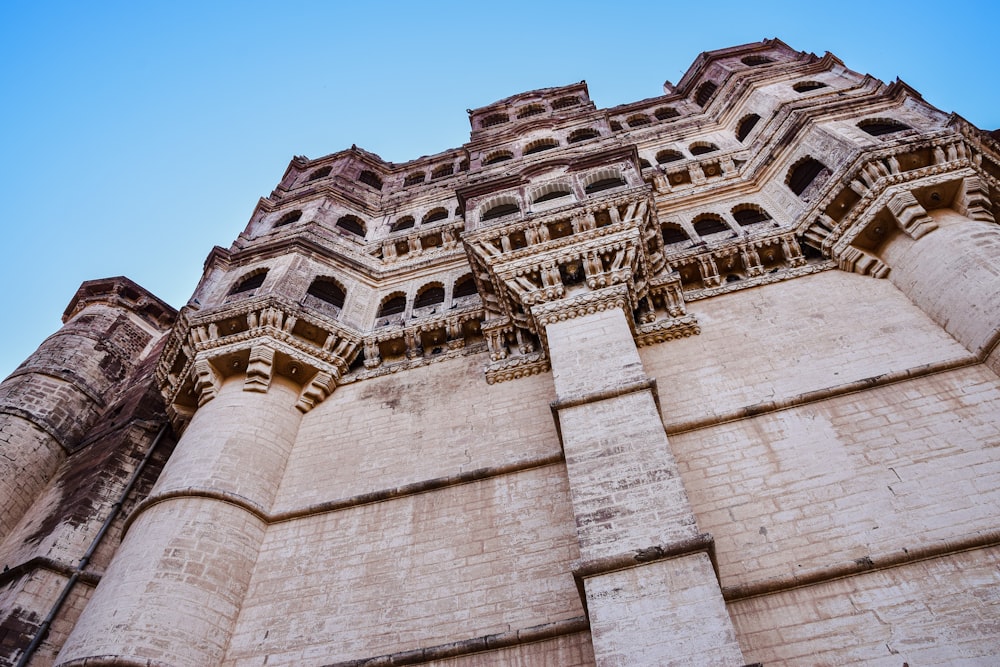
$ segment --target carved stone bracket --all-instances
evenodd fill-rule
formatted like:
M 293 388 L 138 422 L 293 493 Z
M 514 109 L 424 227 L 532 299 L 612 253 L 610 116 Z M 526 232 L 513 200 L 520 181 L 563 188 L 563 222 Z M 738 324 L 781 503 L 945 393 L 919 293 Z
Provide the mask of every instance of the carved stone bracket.
M 879 258 L 853 246 L 848 246 L 839 255 L 837 259 L 838 267 L 842 270 L 870 276 L 877 278 L 886 278 L 891 270 Z
M 194 392 L 197 396 L 197 405 L 200 407 L 215 397 L 221 385 L 221 374 L 215 369 L 207 358 L 202 357 L 195 360 L 192 370 L 194 377 Z
M 265 393 L 270 385 L 274 358 L 274 349 L 264 344 L 256 344 L 251 348 L 249 360 L 246 371 L 246 378 L 244 382 L 244 390 Z
M 887 204 L 889 210 L 898 222 L 900 227 L 907 235 L 916 240 L 937 228 L 937 223 L 927 215 L 927 211 L 919 203 L 910 191 L 902 191 L 894 195 Z
M 325 371 L 317 371 L 309 381 L 305 383 L 296 403 L 296 408 L 303 413 L 307 413 L 314 407 L 324 400 L 328 395 L 332 393 L 336 386 L 336 377 L 330 373 Z
M 516 379 L 548 371 L 550 367 L 548 358 L 542 350 L 529 355 L 506 358 L 489 364 L 485 369 L 486 379 L 488 384 Z
M 972 219 L 992 223 L 996 222 L 992 209 L 988 188 L 979 174 L 966 177 L 962 185 L 962 191 L 956 202 L 959 212 Z

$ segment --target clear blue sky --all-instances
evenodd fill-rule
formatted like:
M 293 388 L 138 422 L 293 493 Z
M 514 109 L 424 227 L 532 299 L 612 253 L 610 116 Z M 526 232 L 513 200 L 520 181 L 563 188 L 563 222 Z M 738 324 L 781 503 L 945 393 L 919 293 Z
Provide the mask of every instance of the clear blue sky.
M 60 324 L 60 314 L 81 281 L 125 274 L 176 307 L 186 302 L 199 278 L 203 261 L 213 245 L 228 246 L 245 225 L 259 197 L 269 194 L 294 154 L 318 157 L 356 144 L 397 163 L 460 145 L 468 139 L 467 110 L 525 90 L 587 80 L 593 100 L 602 108 L 659 95 L 663 80 L 677 82 L 699 52 L 776 36 L 802 51 L 836 53 L 849 67 L 890 81 L 899 76 L 942 110 L 957 112 L 984 129 L 1000 128 L 1000 80 L 996 42 L 1000 13 L 996 2 L 688 2 L 399 2 L 62 2 L 6 0 L 0 9 L 0 179 L 3 189 L 0 312 L 0 378 L 5 376 Z

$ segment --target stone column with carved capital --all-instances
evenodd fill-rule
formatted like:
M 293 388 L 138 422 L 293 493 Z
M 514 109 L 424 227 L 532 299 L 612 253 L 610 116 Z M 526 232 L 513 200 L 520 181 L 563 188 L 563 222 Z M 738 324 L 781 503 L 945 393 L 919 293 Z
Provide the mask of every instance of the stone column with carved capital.
M 645 374 L 634 340 L 628 291 L 621 285 L 534 307 L 533 315 L 544 328 L 558 400 L 554 405 L 562 438 L 581 555 L 574 572 L 585 594 L 597 665 L 743 665 L 743 660 L 710 557 L 711 536 L 700 533 L 659 416 L 654 382 Z

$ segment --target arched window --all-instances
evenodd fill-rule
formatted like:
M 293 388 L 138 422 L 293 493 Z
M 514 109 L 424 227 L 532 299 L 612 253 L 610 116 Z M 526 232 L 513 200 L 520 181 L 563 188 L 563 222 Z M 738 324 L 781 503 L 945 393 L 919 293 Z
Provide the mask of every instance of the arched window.
M 794 90 L 799 93 L 803 93 L 827 87 L 827 85 L 821 82 L 813 81 L 803 81 L 805 82 L 800 82 L 793 85 Z
M 613 120 L 611 121 L 610 122 L 610 127 L 612 131 L 618 131 L 622 130 L 622 126 L 620 122 L 618 121 Z
M 454 165 L 449 163 L 440 165 L 433 170 L 431 174 L 431 178 L 432 180 L 447 176 L 453 174 L 454 170 Z
M 641 157 L 640 162 L 640 169 L 644 169 L 651 168 L 651 163 L 647 160 Z
M 703 214 L 695 219 L 693 225 L 696 233 L 701 237 L 722 232 L 732 231 L 725 223 L 720 216 L 713 214 Z
M 509 122 L 509 117 L 503 113 L 495 113 L 487 116 L 482 119 L 481 124 L 481 128 L 487 128 Z
M 668 245 L 690 241 L 690 239 L 687 234 L 679 225 L 671 223 L 667 223 L 662 226 L 662 234 L 664 244 Z
M 718 146 L 714 144 L 706 142 L 696 142 L 689 147 L 690 152 L 694 155 L 702 155 L 714 152 L 718 150 Z
M 524 155 L 528 155 L 537 153 L 555 148 L 558 146 L 558 142 L 554 139 L 548 138 L 537 140 L 528 144 L 524 151 Z
M 440 221 L 448 218 L 448 211 L 444 208 L 440 207 L 433 209 L 425 215 L 422 221 L 422 224 L 428 224 Z
M 773 218 L 764 209 L 756 205 L 750 204 L 743 204 L 736 207 L 732 210 L 732 214 L 735 221 L 742 226 L 769 221 Z
M 406 176 L 404 180 L 404 187 L 407 187 L 419 184 L 424 182 L 426 177 L 425 173 L 421 171 L 422 172 L 414 172 Z
M 669 149 L 665 149 L 658 152 L 655 157 L 658 164 L 664 164 L 684 159 L 684 156 L 678 151 Z
M 568 143 L 575 143 L 595 138 L 600 136 L 598 130 L 591 128 L 577 129 L 568 136 Z
M 704 107 L 708 102 L 716 91 L 718 87 L 714 82 L 706 81 L 701 84 L 697 89 L 695 95 L 695 102 L 700 106 Z
M 868 119 L 860 122 L 856 125 L 871 136 L 880 136 L 910 129 L 910 127 L 900 122 L 893 119 L 880 119 Z
M 610 175 L 594 181 L 585 187 L 585 193 L 592 194 L 626 185 L 625 180 L 619 175 Z
M 329 166 L 324 166 L 312 172 L 308 177 L 307 181 L 311 182 L 327 176 L 331 173 L 333 167 Z
M 556 100 L 552 103 L 552 107 L 554 110 L 558 110 L 574 106 L 580 104 L 580 99 L 576 96 L 566 96 Z
M 656 119 L 661 121 L 681 116 L 680 114 L 674 107 L 659 107 L 653 112 Z
M 302 210 L 293 210 L 283 215 L 274 225 L 275 228 L 291 224 L 301 219 L 302 215 Z
M 453 291 L 453 298 L 459 298 L 478 294 L 475 282 L 471 274 L 467 274 L 456 281 Z
M 444 287 L 439 284 L 434 284 L 424 288 L 418 293 L 414 303 L 414 308 L 421 308 L 443 303 L 445 296 Z
M 544 106 L 540 104 L 529 104 L 520 109 L 517 114 L 517 118 L 521 119 L 544 113 L 546 110 Z
M 790 170 L 787 179 L 787 186 L 797 195 L 802 195 L 818 176 L 826 169 L 825 165 L 810 157 L 808 157 L 795 164 Z
M 312 283 L 308 289 L 307 294 L 320 300 L 337 308 L 343 308 L 345 302 L 346 294 L 344 289 L 338 282 L 331 278 L 317 278 Z
M 499 218 L 519 212 L 519 207 L 514 203 L 506 202 L 495 205 L 490 208 L 482 215 L 481 220 L 490 220 Z
M 390 232 L 396 232 L 405 230 L 414 227 L 415 221 L 412 216 L 404 216 L 393 223 L 390 227 Z
M 382 303 L 379 309 L 377 317 L 384 317 L 403 313 L 406 308 L 406 298 L 404 294 L 396 293 L 386 298 Z
M 248 296 L 253 294 L 263 284 L 267 274 L 267 269 L 242 277 L 229 292 L 230 296 L 239 294 Z
M 759 55 L 752 55 L 742 58 L 741 61 L 742 63 L 749 66 L 758 66 L 768 64 L 773 62 L 773 60 L 767 57 Z
M 503 150 L 501 151 L 496 151 L 488 155 L 484 161 L 483 165 L 490 165 L 513 159 L 513 154 L 509 151 Z
M 373 171 L 365 170 L 360 172 L 358 179 L 358 181 L 363 183 L 378 190 L 382 190 L 383 182 Z
M 756 114 L 750 114 L 742 119 L 738 127 L 736 135 L 737 139 L 742 142 L 746 139 L 759 121 L 760 120 L 760 116 Z
M 535 197 L 532 203 L 542 203 L 566 197 L 572 197 L 572 192 L 568 187 L 561 185 L 554 185 L 552 186 L 547 186 L 543 192 Z
M 635 114 L 628 117 L 626 120 L 627 125 L 631 128 L 639 127 L 650 124 L 651 122 L 650 118 L 644 114 Z
M 337 227 L 355 235 L 363 237 L 366 233 L 365 224 L 357 216 L 351 215 L 345 215 L 338 220 L 336 224 Z

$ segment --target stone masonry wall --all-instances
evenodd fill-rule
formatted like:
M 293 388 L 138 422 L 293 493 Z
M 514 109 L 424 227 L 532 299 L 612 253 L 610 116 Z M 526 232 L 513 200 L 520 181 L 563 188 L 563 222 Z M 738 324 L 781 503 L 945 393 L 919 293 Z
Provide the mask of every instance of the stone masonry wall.
M 994 665 L 1000 650 L 1000 574 L 997 569 L 1000 548 L 994 547 L 924 561 L 775 594 L 736 601 L 729 606 L 746 659 L 768 665 L 864 665 L 869 667 L 978 665 Z
M 834 270 L 691 303 L 687 308 L 698 317 L 702 334 L 639 350 L 647 373 L 657 379 L 661 409 L 668 432 L 677 426 L 695 421 L 709 423 L 749 406 L 786 400 L 797 396 L 895 372 L 906 371 L 939 362 L 972 358 L 968 351 L 947 334 L 889 282 Z
M 474 355 L 340 387 L 325 401 L 304 417 L 275 504 L 275 512 L 293 511 L 314 504 L 491 467 L 497 467 L 535 458 L 559 456 L 559 443 L 549 403 L 556 397 L 550 376 L 545 374 L 488 386 L 483 373 L 484 355 Z
M 453 642 L 582 616 L 583 610 L 569 567 L 578 554 L 563 465 L 556 464 L 457 486 L 272 524 L 267 530 L 225 663 L 229 665 L 256 665 L 266 653 L 269 665 L 320 665 Z

